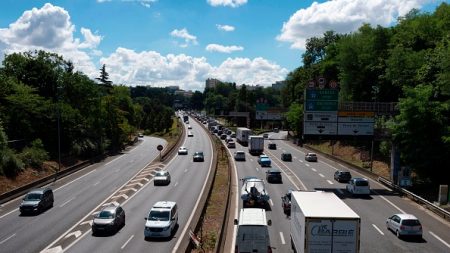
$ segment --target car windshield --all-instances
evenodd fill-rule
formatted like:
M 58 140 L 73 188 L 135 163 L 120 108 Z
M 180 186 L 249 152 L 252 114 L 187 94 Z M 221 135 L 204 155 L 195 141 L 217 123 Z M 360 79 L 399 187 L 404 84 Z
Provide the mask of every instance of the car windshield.
M 155 221 L 167 221 L 169 220 L 170 212 L 166 211 L 151 211 L 149 215 L 148 220 Z
M 196 152 L 195 155 L 198 156 L 203 156 L 203 152 Z
M 369 185 L 368 181 L 360 180 L 361 181 L 356 181 L 355 184 L 357 186 L 368 186 Z
M 114 217 L 114 213 L 113 213 L 109 211 L 102 211 L 98 214 L 98 218 L 103 219 L 113 219 Z
M 156 176 L 166 176 L 165 173 L 166 172 L 157 172 Z
M 308 154 L 308 156 L 312 157 L 316 157 L 316 154 Z
M 26 195 L 25 200 L 40 200 L 42 195 L 43 194 L 37 193 L 30 193 Z
M 421 225 L 419 221 L 420 220 L 411 219 L 407 219 L 409 220 L 402 220 L 402 225 L 409 226 L 416 226 Z

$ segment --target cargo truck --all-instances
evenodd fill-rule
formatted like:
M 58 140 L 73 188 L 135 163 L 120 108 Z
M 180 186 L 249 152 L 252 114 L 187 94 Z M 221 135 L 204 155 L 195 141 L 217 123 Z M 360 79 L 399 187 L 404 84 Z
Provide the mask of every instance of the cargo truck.
M 291 220 L 290 229 L 291 245 L 294 252 L 305 253 L 316 253 L 321 252 L 358 253 L 360 249 L 360 227 L 361 221 L 359 216 L 348 206 L 332 192 L 312 191 L 293 191 L 291 194 Z
M 250 154 L 255 155 L 259 155 L 263 153 L 264 149 L 264 137 L 260 136 L 249 136 L 248 149 Z
M 248 145 L 249 136 L 251 135 L 251 130 L 247 128 L 241 127 L 240 127 L 236 129 L 236 139 L 241 145 L 246 146 Z

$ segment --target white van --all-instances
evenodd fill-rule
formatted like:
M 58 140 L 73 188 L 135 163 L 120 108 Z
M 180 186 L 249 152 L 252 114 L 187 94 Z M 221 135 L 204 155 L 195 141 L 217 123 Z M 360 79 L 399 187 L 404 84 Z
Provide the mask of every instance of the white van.
M 264 209 L 258 208 L 243 208 L 240 212 L 239 220 L 234 219 L 234 224 L 238 225 L 236 238 L 235 251 L 236 253 L 245 252 L 272 253 L 272 249 L 270 245 L 270 239 L 269 235 L 268 228 L 271 224 L 271 220 L 266 221 L 266 213 Z
M 167 238 L 172 236 L 175 229 L 178 223 L 178 217 L 177 206 L 176 202 L 168 201 L 159 201 L 153 205 L 153 206 L 145 219 L 146 221 L 145 225 L 144 234 L 145 238 L 156 237 L 160 238 L 163 237 Z

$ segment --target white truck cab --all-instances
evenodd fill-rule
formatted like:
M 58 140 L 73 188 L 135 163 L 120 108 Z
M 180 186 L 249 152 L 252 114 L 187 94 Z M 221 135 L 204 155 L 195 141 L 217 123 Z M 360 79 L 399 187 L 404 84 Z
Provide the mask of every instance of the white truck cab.
M 264 209 L 258 208 L 244 208 L 240 210 L 239 220 L 235 219 L 234 224 L 238 226 L 237 230 L 235 248 L 235 253 L 246 252 L 271 253 L 272 249 L 270 245 L 270 239 L 269 235 L 268 228 L 271 224 L 271 220 L 266 220 L 266 213 Z

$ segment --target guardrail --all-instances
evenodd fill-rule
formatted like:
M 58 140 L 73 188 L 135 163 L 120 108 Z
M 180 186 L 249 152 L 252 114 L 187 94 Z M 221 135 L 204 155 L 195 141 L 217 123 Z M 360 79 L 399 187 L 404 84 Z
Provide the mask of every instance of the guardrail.
M 407 190 L 392 183 L 392 182 L 385 178 L 380 176 L 378 179 L 379 182 L 403 194 L 407 197 L 420 204 L 446 220 L 450 221 L 450 212 L 449 212 L 445 210 L 425 199 Z

